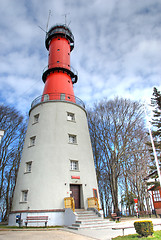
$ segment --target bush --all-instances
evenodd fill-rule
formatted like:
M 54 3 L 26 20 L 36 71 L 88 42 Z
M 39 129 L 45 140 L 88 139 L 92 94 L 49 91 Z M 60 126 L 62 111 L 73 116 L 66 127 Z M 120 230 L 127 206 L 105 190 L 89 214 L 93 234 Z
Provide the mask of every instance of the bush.
M 152 221 L 146 220 L 142 220 L 144 221 L 138 221 L 134 222 L 134 226 L 136 231 L 139 235 L 147 237 L 148 236 L 153 234 L 154 233 L 153 229 L 153 225 Z

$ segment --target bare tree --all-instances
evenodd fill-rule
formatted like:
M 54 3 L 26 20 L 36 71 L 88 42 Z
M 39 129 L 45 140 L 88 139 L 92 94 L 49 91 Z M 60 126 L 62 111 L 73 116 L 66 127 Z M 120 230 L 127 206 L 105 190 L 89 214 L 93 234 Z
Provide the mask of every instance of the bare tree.
M 144 115 L 142 105 L 137 102 L 125 99 L 116 98 L 113 100 L 104 100 L 94 105 L 94 107 L 88 111 L 89 126 L 94 154 L 97 176 L 98 174 L 98 185 L 103 178 L 106 185 L 109 187 L 112 200 L 113 207 L 115 212 L 119 212 L 119 206 L 118 193 L 119 191 L 118 186 L 119 181 L 124 175 L 124 187 L 126 190 L 130 188 L 129 187 L 130 182 L 128 177 L 128 171 L 130 171 L 131 166 L 131 162 L 133 161 L 135 153 L 139 154 L 137 150 L 140 139 L 140 134 L 145 134 Z
M 21 155 L 26 129 L 26 122 L 23 117 L 18 111 L 13 108 L 6 106 L 0 106 L 0 128 L 5 130 L 5 132 L 4 136 L 1 141 L 0 146 L 0 202 L 2 217 L 3 220 L 7 220 L 9 212 L 11 208 L 13 193 L 16 181 L 17 173 L 19 167 Z

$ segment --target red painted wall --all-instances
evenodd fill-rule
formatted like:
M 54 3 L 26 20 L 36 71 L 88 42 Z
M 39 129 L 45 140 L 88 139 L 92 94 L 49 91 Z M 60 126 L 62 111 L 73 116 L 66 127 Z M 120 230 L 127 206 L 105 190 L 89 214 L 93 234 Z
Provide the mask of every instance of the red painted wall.
M 152 197 L 155 210 L 156 209 L 157 209 L 161 208 L 161 201 L 155 201 L 154 196 L 154 191 L 152 191 Z M 160 190 L 159 191 L 161 197 L 161 188 L 159 187 L 157 187 L 156 190 Z
M 50 42 L 49 51 L 49 59 L 48 64 L 50 69 L 51 68 L 59 65 L 60 66 L 70 69 L 70 44 L 68 40 L 62 37 L 58 37 L 51 40 L 53 41 Z M 59 61 L 59 63 L 56 62 Z
M 74 95 L 72 82 L 70 77 L 67 73 L 57 72 L 53 72 L 55 73 L 50 73 L 50 74 L 47 78 L 45 85 L 43 94 L 60 93 L 66 93 L 64 94 Z
M 70 44 L 68 40 L 64 37 L 59 36 L 57 37 L 52 39 L 49 46 L 49 51 L 48 68 L 61 67 L 68 69 L 70 69 Z M 46 80 L 44 89 L 43 94 L 62 93 L 74 96 L 73 85 L 70 75 L 69 75 L 64 71 L 55 71 L 55 72 L 48 75 Z M 57 98 L 55 98 L 50 96 L 50 100 L 55 99 Z

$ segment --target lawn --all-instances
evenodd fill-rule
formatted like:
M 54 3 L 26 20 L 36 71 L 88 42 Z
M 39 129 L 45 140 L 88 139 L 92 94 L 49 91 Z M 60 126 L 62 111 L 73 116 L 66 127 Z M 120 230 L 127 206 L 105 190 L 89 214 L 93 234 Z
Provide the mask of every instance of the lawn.
M 142 240 L 146 239 L 151 240 L 160 240 L 161 238 L 161 231 L 155 231 L 153 235 L 154 236 L 143 237 L 141 238 L 138 234 L 134 234 L 125 236 L 121 236 L 114 238 L 111 239 L 118 240 Z

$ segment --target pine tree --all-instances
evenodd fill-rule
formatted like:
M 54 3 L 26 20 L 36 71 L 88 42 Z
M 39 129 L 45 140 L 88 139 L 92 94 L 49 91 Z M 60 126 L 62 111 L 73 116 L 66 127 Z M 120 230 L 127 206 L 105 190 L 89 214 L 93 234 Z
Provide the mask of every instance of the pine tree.
M 156 150 L 157 156 L 160 163 L 161 161 L 161 153 L 160 155 L 161 149 L 161 95 L 160 91 L 157 90 L 157 88 L 154 88 L 153 92 L 153 96 L 155 96 L 151 98 L 151 105 L 153 108 L 153 116 L 152 121 L 153 129 L 152 133 L 154 140 L 154 142 Z
M 158 89 L 154 87 L 153 92 L 153 96 L 151 99 L 151 106 L 153 109 L 153 117 L 151 123 L 153 128 L 152 133 L 154 143 L 157 156 L 160 165 L 161 163 L 161 95 L 160 91 L 156 90 Z M 151 173 L 153 172 L 154 173 L 152 177 L 156 179 L 158 176 L 156 169 L 156 167 L 153 150 L 152 148 L 152 144 L 149 142 L 146 144 L 149 146 L 149 150 L 151 155 L 151 160 L 152 158 L 153 165 L 150 166 L 151 172 Z M 157 186 L 160 184 L 157 182 L 155 182 L 155 185 Z M 154 186 L 154 182 L 150 183 L 149 181 L 150 186 L 152 183 Z

